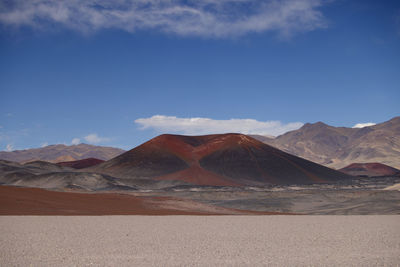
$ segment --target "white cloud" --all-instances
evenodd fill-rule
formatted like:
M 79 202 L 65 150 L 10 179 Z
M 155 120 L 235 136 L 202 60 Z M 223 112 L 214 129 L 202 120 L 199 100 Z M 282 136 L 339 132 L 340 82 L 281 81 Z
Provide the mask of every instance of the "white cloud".
M 80 143 L 80 139 L 78 138 L 73 138 L 71 142 L 72 145 L 78 145 Z
M 12 27 L 28 26 L 38 29 L 45 29 L 59 25 L 85 33 L 92 32 L 102 29 L 118 29 L 130 32 L 153 29 L 163 32 L 186 36 L 188 35 L 219 38 L 271 31 L 275 31 L 287 36 L 297 32 L 303 32 L 326 27 L 327 23 L 319 8 L 331 1 L 315 0 L 167 0 L 30 0 L 12 0 L 0 3 L 0 23 Z
M 218 133 L 228 133 L 232 132 L 237 133 L 250 134 L 271 135 L 276 136 L 299 128 L 304 124 L 300 122 L 296 122 L 284 124 L 279 121 L 259 121 L 252 119 L 240 119 L 218 120 L 207 118 L 180 118 L 173 116 L 156 115 L 149 118 L 140 118 L 135 120 L 135 123 L 141 125 L 141 129 L 154 129 L 160 132 L 167 133 L 173 133 L 193 135 L 200 135 Z
M 9 152 L 14 150 L 14 148 L 12 144 L 7 144 L 6 147 L 6 151 Z
M 370 126 L 376 125 L 376 123 L 369 122 L 367 123 L 359 123 L 355 124 L 352 128 L 362 128 Z
M 48 146 L 48 142 L 45 142 L 41 144 L 41 147 L 44 147 Z
M 106 142 L 110 140 L 109 138 L 101 137 L 100 138 L 97 134 L 93 133 L 94 134 L 90 134 L 84 137 L 85 140 L 89 143 L 94 144 L 102 142 Z

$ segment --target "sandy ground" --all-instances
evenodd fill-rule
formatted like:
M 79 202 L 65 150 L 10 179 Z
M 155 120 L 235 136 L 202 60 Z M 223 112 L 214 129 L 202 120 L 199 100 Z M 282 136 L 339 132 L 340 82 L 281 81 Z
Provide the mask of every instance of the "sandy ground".
M 193 266 L 259 266 L 263 265 L 280 266 L 400 266 L 400 216 L 395 215 L 383 216 L 333 216 L 324 216 L 0 216 L 0 266 L 85 266 L 89 265 L 102 266 Z

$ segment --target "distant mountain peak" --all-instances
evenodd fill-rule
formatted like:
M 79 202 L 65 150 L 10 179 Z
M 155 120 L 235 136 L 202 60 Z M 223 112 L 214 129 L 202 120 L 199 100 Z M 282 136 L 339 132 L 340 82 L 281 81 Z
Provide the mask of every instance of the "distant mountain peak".
M 391 120 L 368 127 L 360 128 L 338 127 L 331 126 L 321 122 L 304 124 L 300 129 L 288 132 L 273 139 L 266 139 L 262 141 L 277 148 L 293 154 L 332 168 L 341 168 L 353 162 L 378 162 L 400 168 L 400 128 L 400 117 L 394 117 Z
M 312 129 L 317 128 L 323 128 L 328 127 L 330 126 L 320 121 L 319 121 L 315 123 L 307 123 L 303 125 L 300 129 L 305 129 L 314 128 Z
M 35 148 L 23 150 L 19 150 L 8 152 L 0 151 L 0 159 L 18 162 L 28 162 L 37 160 L 54 162 L 67 161 L 79 160 L 87 158 L 97 158 L 101 160 L 108 160 L 126 151 L 118 148 L 98 146 L 85 144 L 81 144 L 68 146 L 63 144 L 55 144 L 40 148 Z

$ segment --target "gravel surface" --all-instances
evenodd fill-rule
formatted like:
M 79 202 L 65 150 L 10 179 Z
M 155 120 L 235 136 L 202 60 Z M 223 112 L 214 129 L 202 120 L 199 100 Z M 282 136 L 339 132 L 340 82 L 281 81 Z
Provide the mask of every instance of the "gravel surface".
M 400 266 L 400 216 L 329 216 L 324 216 L 0 216 L 0 266 L 84 266 L 88 265 L 103 266 L 211 266 L 259 266 L 264 265 L 279 266 Z

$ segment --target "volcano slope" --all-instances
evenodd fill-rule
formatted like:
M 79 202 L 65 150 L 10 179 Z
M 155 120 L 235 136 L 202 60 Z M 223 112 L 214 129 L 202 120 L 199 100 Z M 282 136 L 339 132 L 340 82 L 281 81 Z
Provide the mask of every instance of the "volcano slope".
M 227 134 L 196 136 L 186 136 L 165 134 L 157 137 L 115 158 L 84 170 L 105 174 L 120 178 L 131 179 L 175 180 L 197 185 L 224 186 L 257 186 L 269 184 L 279 185 L 288 184 L 308 184 L 332 182 L 344 179 L 349 179 L 353 177 L 344 173 L 336 171 L 304 159 L 286 153 L 263 143 L 251 137 L 241 134 Z

